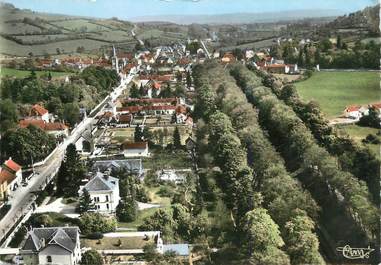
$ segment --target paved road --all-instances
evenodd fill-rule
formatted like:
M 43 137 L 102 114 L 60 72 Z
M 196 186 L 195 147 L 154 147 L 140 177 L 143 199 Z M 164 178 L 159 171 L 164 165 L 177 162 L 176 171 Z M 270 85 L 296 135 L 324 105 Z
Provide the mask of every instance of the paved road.
M 12 192 L 10 196 L 11 208 L 5 217 L 0 220 L 0 239 L 4 239 L 3 238 L 17 221 L 17 220 L 31 209 L 32 205 L 36 198 L 33 192 L 39 191 L 45 188 L 46 184 L 50 181 L 59 168 L 64 156 L 66 148 L 69 144 L 74 143 L 79 138 L 82 133 L 90 124 L 94 123 L 94 117 L 97 115 L 92 115 L 92 117 L 87 117 L 74 129 L 69 137 L 55 149 L 52 155 L 43 166 L 34 169 L 38 175 L 33 176 L 28 183 L 28 186 L 24 187 L 20 186 L 16 191 Z M 124 80 L 122 80 L 121 84 L 111 92 L 109 96 L 114 100 L 122 93 L 126 86 L 132 79 L 134 75 L 130 75 Z M 102 108 L 99 108 L 98 112 L 102 112 Z

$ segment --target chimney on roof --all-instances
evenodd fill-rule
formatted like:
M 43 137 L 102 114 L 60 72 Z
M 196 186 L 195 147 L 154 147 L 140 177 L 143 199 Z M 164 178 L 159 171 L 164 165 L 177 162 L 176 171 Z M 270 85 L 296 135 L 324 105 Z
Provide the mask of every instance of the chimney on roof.
M 39 242 L 42 249 L 43 248 L 44 248 L 46 244 L 45 239 L 46 238 L 41 238 Z

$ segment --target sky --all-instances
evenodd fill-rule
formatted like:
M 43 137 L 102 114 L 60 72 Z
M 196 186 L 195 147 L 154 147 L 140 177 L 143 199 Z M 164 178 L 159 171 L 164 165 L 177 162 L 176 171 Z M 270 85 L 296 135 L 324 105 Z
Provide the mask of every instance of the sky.
M 325 9 L 338 10 L 344 14 L 362 9 L 367 6 L 374 5 L 378 0 L 274 0 L 2 0 L 0 1 L 12 3 L 19 8 L 25 8 L 37 11 L 73 15 L 106 18 L 117 17 L 120 19 L 126 19 L 143 16 L 184 15 L 204 15 L 232 13 L 240 13 L 244 12 L 251 13 L 274 12 L 292 10 L 315 9 Z

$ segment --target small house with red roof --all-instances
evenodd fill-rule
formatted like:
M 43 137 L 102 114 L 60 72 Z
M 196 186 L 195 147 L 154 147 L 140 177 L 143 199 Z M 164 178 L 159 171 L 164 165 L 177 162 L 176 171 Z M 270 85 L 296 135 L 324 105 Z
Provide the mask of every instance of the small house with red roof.
M 234 55 L 232 53 L 228 52 L 229 53 L 225 53 L 221 60 L 222 63 L 232 63 L 236 61 L 236 59 Z
M 29 118 L 31 119 L 42 120 L 46 122 L 49 122 L 49 112 L 45 108 L 38 104 L 34 104 L 36 105 L 33 105 L 30 111 L 28 119 Z
M 360 119 L 362 116 L 361 110 L 360 112 L 361 106 L 359 105 L 350 105 L 352 106 L 347 106 L 344 111 L 344 115 L 346 118 L 355 119 Z
M 11 157 L 9 159 L 4 162 L 4 163 L 0 168 L 0 200 L 4 200 L 11 192 L 17 189 L 17 188 L 20 184 L 22 180 L 22 169 L 20 165 L 13 161 Z

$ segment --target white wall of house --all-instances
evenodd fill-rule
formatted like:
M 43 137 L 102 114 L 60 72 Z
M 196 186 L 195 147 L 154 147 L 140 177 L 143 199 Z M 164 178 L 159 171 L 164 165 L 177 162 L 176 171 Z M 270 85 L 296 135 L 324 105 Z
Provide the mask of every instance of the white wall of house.
M 145 149 L 128 149 L 123 151 L 123 153 L 124 157 L 147 157 L 149 156 L 148 147 Z
M 361 115 L 360 111 L 349 111 L 351 112 L 346 112 L 345 115 L 347 118 L 352 118 L 357 119 L 361 118 L 362 115 Z
M 55 255 L 45 254 L 42 252 L 40 252 L 39 255 L 39 265 L 52 265 L 52 264 L 56 265 L 60 264 L 61 265 L 71 265 L 78 264 L 78 262 L 73 263 L 75 262 L 74 261 L 72 253 L 67 252 L 69 253 L 66 255 Z M 48 256 L 50 256 L 52 262 L 48 262 Z
M 119 193 L 119 187 L 113 191 L 103 191 L 105 192 L 100 191 L 94 192 L 96 191 L 89 191 L 90 196 L 95 205 L 96 209 L 96 211 L 101 212 L 106 212 L 110 213 L 115 212 L 116 208 L 119 203 L 120 198 Z

